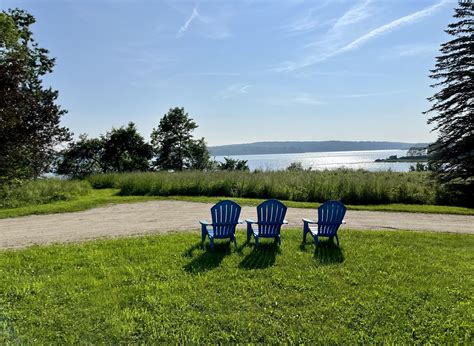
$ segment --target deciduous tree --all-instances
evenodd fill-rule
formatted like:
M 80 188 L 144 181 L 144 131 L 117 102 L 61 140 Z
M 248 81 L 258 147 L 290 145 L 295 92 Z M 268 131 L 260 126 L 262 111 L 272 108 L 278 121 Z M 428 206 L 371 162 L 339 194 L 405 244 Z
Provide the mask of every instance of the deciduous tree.
M 70 139 L 70 133 L 68 129 L 60 124 L 61 117 L 67 112 L 56 103 L 58 92 L 43 85 L 42 77 L 53 71 L 55 59 L 48 57 L 48 50 L 39 47 L 33 38 L 30 26 L 35 23 L 35 18 L 27 12 L 19 9 L 6 11 L 0 14 L 0 180 L 7 181 L 17 179 L 37 177 L 48 170 L 54 156 L 54 152 L 57 145 Z
M 169 110 L 169 112 L 162 117 L 157 128 L 153 129 L 151 136 L 151 142 L 154 148 L 157 157 L 153 165 L 159 169 L 171 169 L 175 170 L 192 169 L 202 169 L 206 168 L 209 162 L 209 155 L 206 143 L 203 138 L 198 140 L 194 139 L 192 133 L 198 126 L 183 108 L 176 107 Z

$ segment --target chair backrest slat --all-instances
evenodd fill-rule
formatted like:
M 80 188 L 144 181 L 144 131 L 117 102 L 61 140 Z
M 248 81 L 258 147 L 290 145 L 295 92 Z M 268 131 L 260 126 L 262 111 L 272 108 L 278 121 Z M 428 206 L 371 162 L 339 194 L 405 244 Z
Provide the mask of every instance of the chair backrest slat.
M 344 218 L 346 212 L 346 208 L 341 202 L 337 201 L 327 201 L 321 205 L 318 209 L 318 234 L 331 237 L 335 235 Z
M 225 200 L 218 203 L 211 208 L 212 222 L 214 231 L 216 237 L 223 237 L 230 236 L 235 230 L 240 215 L 241 207 L 236 203 L 229 200 Z
M 279 201 L 274 199 L 270 199 L 262 203 L 257 207 L 258 229 L 260 235 L 267 237 L 277 236 L 280 232 L 281 226 L 285 217 L 287 208 L 284 204 Z

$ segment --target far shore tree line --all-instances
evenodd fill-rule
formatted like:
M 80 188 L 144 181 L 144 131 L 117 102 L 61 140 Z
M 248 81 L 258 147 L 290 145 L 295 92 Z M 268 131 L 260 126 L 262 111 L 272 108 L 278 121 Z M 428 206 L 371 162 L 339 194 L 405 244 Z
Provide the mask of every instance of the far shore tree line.
M 73 176 L 82 176 L 90 173 L 159 170 L 248 170 L 247 162 L 228 158 L 222 164 L 212 160 L 204 138 L 194 138 L 192 134 L 197 125 L 182 108 L 171 108 L 153 131 L 149 142 L 138 132 L 134 123 L 111 130 L 97 138 L 90 138 L 84 134 L 73 142 L 71 130 L 61 125 L 61 117 L 68 112 L 57 104 L 58 91 L 43 85 L 43 77 L 53 71 L 55 59 L 48 56 L 48 50 L 40 47 L 34 39 L 30 28 L 35 22 L 34 16 L 20 8 L 0 12 L 0 194 L 2 185 L 39 177 L 52 170 L 57 173 Z M 446 31 L 453 39 L 441 45 L 440 52 L 430 76 L 436 82 L 431 86 L 439 90 L 429 99 L 432 107 L 425 113 L 434 114 L 427 120 L 438 133 L 438 138 L 428 149 L 428 164 L 433 171 L 432 175 L 438 183 L 460 196 L 460 200 L 469 201 L 474 194 L 474 1 L 459 0 L 454 15 L 456 22 L 449 25 Z M 296 163 L 287 168 L 291 171 L 301 170 L 302 166 Z M 58 152 L 57 148 L 68 142 L 65 149 Z

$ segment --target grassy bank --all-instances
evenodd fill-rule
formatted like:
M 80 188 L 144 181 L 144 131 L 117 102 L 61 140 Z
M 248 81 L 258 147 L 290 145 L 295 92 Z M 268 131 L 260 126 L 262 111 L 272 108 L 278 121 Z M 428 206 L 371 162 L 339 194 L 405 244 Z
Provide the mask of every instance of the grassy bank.
M 200 248 L 198 232 L 92 242 L 74 245 L 34 247 L 19 251 L 0 251 L 0 343 L 98 343 L 185 342 L 208 343 L 225 342 L 362 343 L 470 343 L 473 331 L 473 257 L 474 237 L 469 235 L 404 232 L 341 231 L 341 249 L 324 244 L 316 250 L 312 244 L 300 248 L 301 230 L 283 230 L 281 250 L 266 241 L 257 252 L 245 244 L 243 231 L 238 234 L 237 252 L 224 241 L 218 242 L 215 254 Z
M 396 172 L 374 172 L 346 170 L 334 170 L 332 171 L 312 171 L 290 172 L 284 171 L 264 172 L 188 172 L 170 173 L 166 172 L 150 173 L 108 174 L 91 176 L 89 180 L 94 188 L 120 188 L 120 194 L 125 196 L 134 195 L 165 196 L 179 195 L 184 196 L 223 196 L 249 198 L 274 198 L 302 202 L 320 202 L 332 199 L 340 199 L 343 203 L 357 205 L 400 203 L 409 204 L 436 204 L 439 192 L 433 182 L 429 179 L 429 175 L 423 172 L 400 173 Z
M 91 185 L 85 181 L 78 181 L 55 179 L 39 179 L 35 180 L 23 181 L 11 186 L 0 186 L 0 209 L 15 208 L 30 206 L 35 206 L 48 204 L 60 201 L 70 201 L 90 194 L 92 190 Z

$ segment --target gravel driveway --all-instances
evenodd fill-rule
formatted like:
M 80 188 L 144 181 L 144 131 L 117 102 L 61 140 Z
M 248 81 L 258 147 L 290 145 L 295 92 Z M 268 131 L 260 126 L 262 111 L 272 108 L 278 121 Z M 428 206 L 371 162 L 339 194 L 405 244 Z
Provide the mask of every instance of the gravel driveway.
M 0 219 L 0 248 L 11 248 L 24 247 L 36 244 L 74 242 L 107 237 L 129 236 L 153 233 L 162 233 L 172 231 L 184 231 L 195 230 L 198 238 L 199 220 L 210 218 L 210 212 L 211 204 L 179 201 L 151 201 L 140 203 L 111 205 L 80 212 L 44 215 L 37 215 L 6 219 Z M 345 218 L 348 223 L 342 228 L 355 229 L 382 230 L 406 230 L 463 233 L 474 234 L 474 216 L 434 214 L 400 213 L 357 211 L 348 211 Z M 311 209 L 289 208 L 287 212 L 288 227 L 297 228 L 302 226 L 302 218 L 316 218 L 316 211 Z M 241 219 L 256 217 L 255 207 L 242 207 Z

